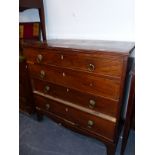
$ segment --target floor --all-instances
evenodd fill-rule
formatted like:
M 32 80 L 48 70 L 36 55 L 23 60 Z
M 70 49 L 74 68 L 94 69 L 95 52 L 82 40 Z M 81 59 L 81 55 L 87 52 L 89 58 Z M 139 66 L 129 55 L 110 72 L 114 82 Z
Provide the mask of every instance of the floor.
M 106 148 L 103 143 L 95 139 L 76 133 L 57 124 L 46 117 L 43 118 L 45 119 L 41 122 L 36 121 L 35 116 L 34 117 L 30 117 L 20 112 L 19 117 L 19 142 L 20 140 L 19 153 L 21 155 L 106 155 Z M 129 137 L 128 143 L 126 148 L 125 155 L 134 155 L 135 153 L 135 135 L 134 131 L 131 131 Z M 119 155 L 120 151 L 121 137 L 117 146 L 116 155 Z

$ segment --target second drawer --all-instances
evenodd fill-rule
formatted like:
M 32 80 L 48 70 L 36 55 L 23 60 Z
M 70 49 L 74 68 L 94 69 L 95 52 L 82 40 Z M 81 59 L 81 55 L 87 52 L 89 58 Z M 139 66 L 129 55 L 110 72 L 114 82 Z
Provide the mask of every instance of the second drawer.
M 120 90 L 120 81 L 119 81 L 98 76 L 94 76 L 91 74 L 87 74 L 83 72 L 70 70 L 71 69 L 66 69 L 62 68 L 49 66 L 45 65 L 38 65 L 30 64 L 28 65 L 29 69 L 31 78 L 34 78 L 39 79 L 53 83 L 67 87 L 69 87 L 83 92 L 87 92 L 92 94 L 104 97 L 109 98 L 116 100 L 119 100 Z

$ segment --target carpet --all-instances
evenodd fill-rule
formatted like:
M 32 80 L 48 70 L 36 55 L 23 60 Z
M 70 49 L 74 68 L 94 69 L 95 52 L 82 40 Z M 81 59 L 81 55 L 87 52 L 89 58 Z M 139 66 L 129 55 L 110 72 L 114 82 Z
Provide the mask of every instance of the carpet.
M 35 116 L 31 117 L 26 115 L 20 112 L 19 117 L 19 154 L 22 155 L 106 155 L 106 149 L 105 145 L 101 142 L 95 139 L 79 134 L 59 125 L 48 118 L 44 117 L 43 121 L 39 122 L 37 121 Z M 126 148 L 125 155 L 134 155 L 135 153 L 135 135 L 134 131 L 130 131 L 130 133 L 127 146 Z M 121 137 L 117 146 L 116 155 L 120 155 Z

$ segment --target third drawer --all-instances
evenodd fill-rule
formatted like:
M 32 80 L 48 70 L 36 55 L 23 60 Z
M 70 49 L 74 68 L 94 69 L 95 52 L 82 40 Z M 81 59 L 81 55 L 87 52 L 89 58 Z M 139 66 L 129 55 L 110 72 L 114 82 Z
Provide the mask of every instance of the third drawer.
M 97 96 L 95 96 L 91 94 L 85 93 L 72 89 L 51 83 L 44 81 L 39 80 L 37 79 L 33 79 L 32 81 L 33 85 L 33 89 L 36 91 L 38 91 L 45 94 L 50 95 L 54 97 L 59 98 L 63 100 L 68 101 L 75 104 L 91 109 L 97 111 L 111 116 L 116 117 L 118 104 L 118 101 L 112 100 Z
M 28 64 L 31 77 L 32 78 L 40 79 L 46 81 L 50 82 L 67 87 L 69 87 L 83 92 L 87 92 L 95 95 L 113 99 L 115 100 L 119 100 L 120 96 L 120 88 L 121 82 L 116 80 L 106 78 L 98 76 L 94 76 L 91 74 L 86 73 L 78 71 L 73 71 L 73 70 L 56 67 L 48 66 L 44 65 L 40 65 Z

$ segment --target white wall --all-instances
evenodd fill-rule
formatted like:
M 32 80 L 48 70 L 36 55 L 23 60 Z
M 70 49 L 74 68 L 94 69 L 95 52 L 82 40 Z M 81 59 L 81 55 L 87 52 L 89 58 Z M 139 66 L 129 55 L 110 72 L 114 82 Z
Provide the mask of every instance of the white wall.
M 48 39 L 59 38 L 64 38 L 85 39 L 92 39 L 111 40 L 115 40 L 134 41 L 134 0 L 44 0 L 46 20 L 46 24 L 47 36 Z M 27 21 L 31 20 L 36 21 L 39 19 L 36 9 L 31 11 L 27 11 L 21 16 L 20 14 L 20 21 Z

